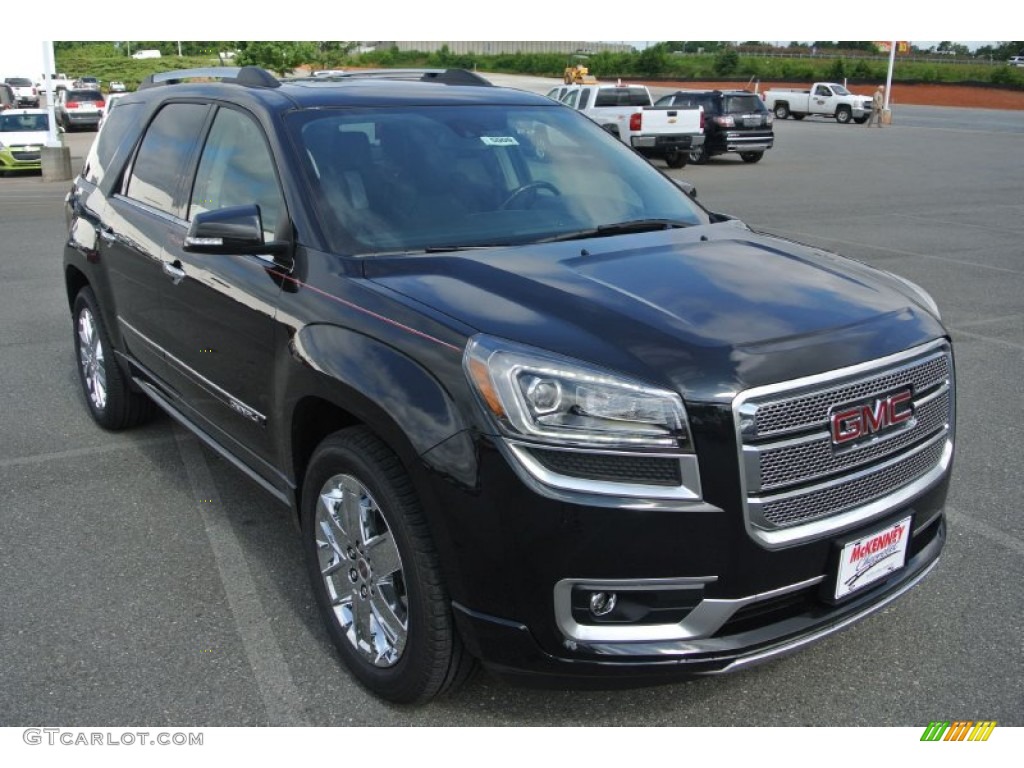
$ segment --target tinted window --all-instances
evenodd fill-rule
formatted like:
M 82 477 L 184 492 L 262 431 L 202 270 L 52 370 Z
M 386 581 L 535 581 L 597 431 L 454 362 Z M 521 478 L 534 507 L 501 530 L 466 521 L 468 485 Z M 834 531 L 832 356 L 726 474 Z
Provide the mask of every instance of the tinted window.
M 86 179 L 93 183 L 98 183 L 104 174 L 115 152 L 125 138 L 131 128 L 135 127 L 140 116 L 142 104 L 128 104 L 108 114 L 92 148 L 86 173 Z
M 192 104 L 169 104 L 160 111 L 150 125 L 138 151 L 126 191 L 127 196 L 169 213 L 174 213 L 174 197 L 183 171 L 186 167 L 208 110 L 207 106 Z M 128 109 L 117 109 L 110 117 L 121 114 L 132 114 Z
M 548 107 L 451 106 L 390 109 L 319 109 L 293 113 L 289 118 L 296 145 L 304 149 L 305 171 L 334 251 L 361 254 L 441 247 L 530 243 L 624 221 L 650 218 L 703 224 L 707 217 L 666 177 L 591 120 L 577 112 L 552 105 Z
M 29 132 L 44 131 L 48 130 L 48 116 L 45 114 L 0 114 L 0 132 Z
M 738 114 L 762 111 L 766 111 L 765 107 L 758 96 L 752 94 L 748 95 L 735 95 L 726 97 L 725 101 L 726 107 L 725 111 L 729 114 Z
M 65 92 L 65 101 L 69 102 L 73 101 L 78 102 L 101 102 L 105 99 L 99 91 L 91 90 L 72 90 Z
M 194 184 L 188 216 L 190 221 L 197 212 L 256 203 L 260 207 L 265 237 L 271 240 L 284 206 L 271 155 L 260 129 L 253 119 L 235 110 L 221 109 L 217 115 L 204 148 Z
M 32 87 L 32 81 L 26 78 L 20 78 L 14 77 L 12 78 L 6 78 L 5 82 L 12 86 L 19 87 Z
M 637 87 L 601 89 L 596 93 L 594 107 L 611 106 L 649 106 L 651 102 L 648 93 L 645 89 Z

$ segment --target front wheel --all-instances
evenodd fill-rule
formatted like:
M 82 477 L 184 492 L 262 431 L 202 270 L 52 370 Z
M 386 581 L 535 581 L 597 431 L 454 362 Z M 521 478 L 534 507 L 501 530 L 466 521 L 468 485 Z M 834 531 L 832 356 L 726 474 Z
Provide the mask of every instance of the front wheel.
M 762 152 L 741 152 L 740 155 L 741 159 L 746 163 L 755 163 L 759 162 L 762 158 L 764 153 Z
M 424 702 L 464 682 L 475 662 L 465 650 L 456 629 L 435 549 L 411 482 L 394 453 L 368 429 L 354 426 L 327 437 L 314 452 L 303 486 L 302 507 L 303 544 L 317 602 L 329 634 L 346 666 L 363 685 L 380 697 L 398 703 Z
M 779 103 L 775 105 L 773 112 L 776 118 L 782 120 L 786 119 L 790 115 L 790 111 L 787 104 L 783 103 Z
M 847 124 L 851 122 L 852 118 L 852 112 L 849 107 L 842 106 L 837 109 L 835 117 L 836 121 L 841 124 Z
M 100 313 L 96 298 L 90 287 L 83 287 L 77 295 L 73 306 L 74 340 L 81 386 L 92 417 L 104 429 L 121 430 L 147 421 L 156 411 L 155 405 L 145 394 L 133 390 L 127 377 L 114 358 L 114 350 Z
M 676 169 L 684 167 L 687 163 L 689 153 L 681 150 L 672 150 L 665 155 L 666 164 L 671 168 Z

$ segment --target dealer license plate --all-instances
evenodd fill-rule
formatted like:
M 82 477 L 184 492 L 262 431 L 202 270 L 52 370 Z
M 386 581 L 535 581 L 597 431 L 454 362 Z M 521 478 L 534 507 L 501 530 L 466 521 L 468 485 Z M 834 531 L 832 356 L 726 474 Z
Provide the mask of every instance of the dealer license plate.
M 912 517 L 907 517 L 891 526 L 846 544 L 841 552 L 835 594 L 835 599 L 840 599 L 881 579 L 904 566 L 909 539 Z

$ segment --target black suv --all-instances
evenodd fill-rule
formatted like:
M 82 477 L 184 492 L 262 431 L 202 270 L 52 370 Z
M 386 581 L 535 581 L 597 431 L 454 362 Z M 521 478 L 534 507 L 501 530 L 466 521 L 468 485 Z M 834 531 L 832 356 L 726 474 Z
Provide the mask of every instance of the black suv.
M 681 90 L 658 99 L 655 106 L 703 106 L 705 115 L 705 141 L 703 146 L 690 151 L 690 162 L 697 164 L 706 163 L 711 156 L 737 151 L 744 162 L 755 163 L 761 160 L 765 152 L 774 144 L 773 117 L 758 95 L 749 91 L 691 90 Z
M 322 617 L 348 669 L 375 693 L 395 701 L 423 701 L 463 681 L 477 659 L 503 673 L 638 681 L 736 669 L 788 652 L 877 610 L 916 584 L 935 565 L 946 535 L 943 513 L 953 449 L 953 361 L 949 337 L 928 294 L 899 277 L 761 233 L 701 207 L 667 176 L 586 117 L 539 95 L 498 88 L 464 71 L 370 73 L 280 82 L 260 69 L 219 68 L 154 76 L 109 114 L 67 199 L 69 226 L 63 269 L 84 401 L 99 426 L 129 428 L 163 408 L 295 513 Z

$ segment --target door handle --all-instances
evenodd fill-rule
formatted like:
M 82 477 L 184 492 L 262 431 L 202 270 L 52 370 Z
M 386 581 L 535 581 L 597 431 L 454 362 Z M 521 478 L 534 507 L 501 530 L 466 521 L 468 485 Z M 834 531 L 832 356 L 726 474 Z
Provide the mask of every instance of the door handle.
M 168 262 L 163 262 L 162 269 L 164 274 L 170 277 L 174 285 L 178 285 L 186 276 L 185 270 L 180 266 L 180 262 L 176 261 L 172 263 Z

